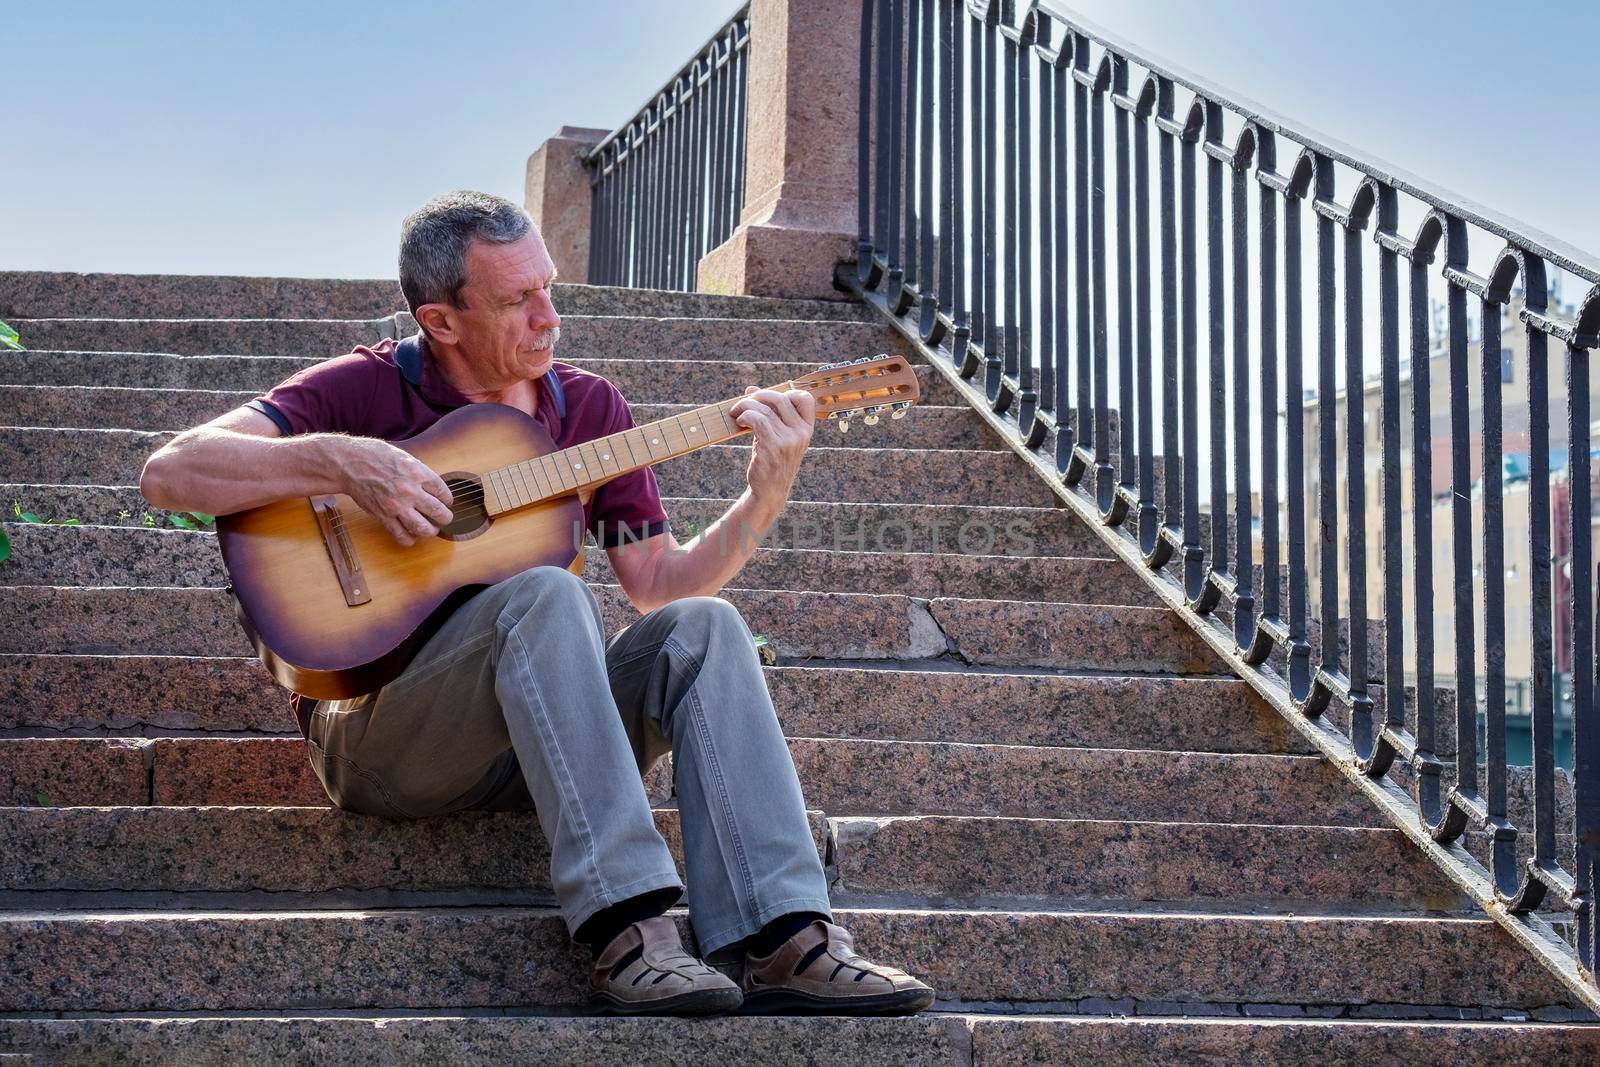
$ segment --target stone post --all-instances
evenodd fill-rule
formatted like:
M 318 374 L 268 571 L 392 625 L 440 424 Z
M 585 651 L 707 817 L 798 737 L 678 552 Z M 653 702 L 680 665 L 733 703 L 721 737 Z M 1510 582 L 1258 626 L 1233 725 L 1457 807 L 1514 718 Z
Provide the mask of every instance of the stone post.
M 727 241 L 707 254 L 698 265 L 697 288 L 703 292 L 806 298 L 844 299 L 831 285 L 835 263 L 854 256 L 857 227 L 857 120 L 859 84 L 860 0 L 752 0 L 750 18 L 745 199 L 738 227 Z
M 588 279 L 591 197 L 589 174 L 581 159 L 609 133 L 605 130 L 564 126 L 530 155 L 527 163 L 524 205 L 539 229 L 563 282 L 585 283 Z

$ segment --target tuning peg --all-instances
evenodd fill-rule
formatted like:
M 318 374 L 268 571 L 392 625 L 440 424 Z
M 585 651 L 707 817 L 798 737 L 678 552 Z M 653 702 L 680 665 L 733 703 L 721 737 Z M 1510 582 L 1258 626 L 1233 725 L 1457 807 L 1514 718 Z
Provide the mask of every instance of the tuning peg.
M 891 405 L 892 410 L 891 414 L 891 418 L 895 420 L 899 420 L 904 418 L 907 411 L 911 405 L 909 401 L 903 401 Z
M 878 424 L 880 420 L 878 414 L 868 414 L 864 416 L 863 420 L 866 425 L 873 426 Z
M 841 434 L 848 432 L 850 423 L 848 418 L 840 418 L 838 421 L 838 427 Z

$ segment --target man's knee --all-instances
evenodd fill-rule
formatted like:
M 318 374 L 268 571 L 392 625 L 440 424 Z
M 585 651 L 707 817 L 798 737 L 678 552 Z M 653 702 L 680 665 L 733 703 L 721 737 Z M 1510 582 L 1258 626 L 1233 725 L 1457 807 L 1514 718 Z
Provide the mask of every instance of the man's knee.
M 501 583 L 505 590 L 506 608 L 513 614 L 520 617 L 537 607 L 545 609 L 553 602 L 584 605 L 586 611 L 592 600 L 592 595 L 582 578 L 563 568 L 551 566 L 538 566 L 520 572 Z

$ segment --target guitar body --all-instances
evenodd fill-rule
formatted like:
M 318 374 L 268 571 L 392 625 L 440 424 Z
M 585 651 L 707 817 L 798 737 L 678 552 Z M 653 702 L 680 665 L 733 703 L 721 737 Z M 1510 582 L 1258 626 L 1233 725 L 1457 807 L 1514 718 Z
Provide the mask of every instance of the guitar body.
M 450 413 L 419 436 L 395 444 L 443 476 L 455 492 L 457 521 L 434 537 L 405 548 L 393 539 L 380 523 L 345 496 L 282 501 L 217 519 L 219 544 L 243 626 L 275 679 L 290 690 L 318 699 L 339 699 L 370 693 L 395 678 L 453 609 L 479 590 L 537 565 L 555 566 L 582 572 L 583 510 L 577 495 L 563 496 L 488 518 L 474 489 L 476 474 L 556 451 L 545 429 L 526 413 L 500 404 L 472 404 Z

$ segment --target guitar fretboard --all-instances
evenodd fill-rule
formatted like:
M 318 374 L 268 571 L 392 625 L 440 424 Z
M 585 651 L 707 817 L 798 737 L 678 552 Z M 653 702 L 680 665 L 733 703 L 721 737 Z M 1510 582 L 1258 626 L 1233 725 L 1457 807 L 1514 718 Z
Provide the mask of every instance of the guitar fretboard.
M 674 416 L 484 473 L 485 511 L 491 516 L 603 483 L 625 473 L 728 440 L 748 432 L 735 424 L 728 414 L 737 397 Z

